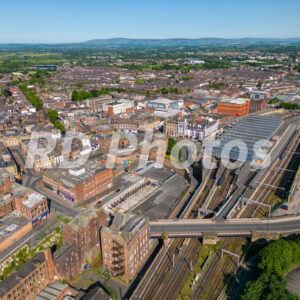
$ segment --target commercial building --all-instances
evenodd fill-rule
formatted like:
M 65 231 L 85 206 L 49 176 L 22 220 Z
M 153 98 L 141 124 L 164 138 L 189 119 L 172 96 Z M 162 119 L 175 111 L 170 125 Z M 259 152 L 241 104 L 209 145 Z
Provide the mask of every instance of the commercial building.
M 86 263 L 86 259 L 89 259 L 91 261 L 99 255 L 100 251 L 100 231 L 101 227 L 108 224 L 107 218 L 109 218 L 107 215 L 92 208 L 82 209 L 79 215 L 63 228 L 62 232 L 63 236 L 63 242 L 73 246 L 77 248 L 79 252 L 73 248 L 74 254 L 76 257 L 77 255 L 82 267 Z M 74 274 L 75 270 L 71 270 L 70 272 L 74 272 L 70 276 Z M 79 264 L 74 262 L 75 266 Z
M 134 105 L 133 101 L 129 100 L 121 99 L 120 100 L 103 104 L 103 113 L 111 117 L 118 115 L 126 114 L 134 110 Z
M 179 137 L 184 138 L 190 138 L 202 141 L 206 140 L 215 133 L 218 129 L 219 121 L 212 118 L 202 118 L 189 116 L 187 117 L 176 117 L 169 119 L 165 121 L 164 132 L 167 136 L 175 138 Z
M 6 171 L 0 171 L 0 194 L 4 194 L 10 190 L 11 186 L 15 183 L 15 179 L 12 174 L 11 174 Z
M 45 196 L 36 192 L 29 188 L 14 182 L 14 180 L 11 185 L 7 177 L 5 177 L 8 182 L 4 193 L 0 193 L 0 217 L 11 213 L 15 209 L 34 224 L 38 224 L 41 220 L 47 216 L 49 212 L 47 200 Z
M 37 223 L 37 225 L 40 221 L 40 220 L 44 218 L 48 215 L 49 211 L 48 207 L 47 198 L 43 195 L 36 192 L 32 192 L 32 193 L 26 195 L 22 194 L 17 194 L 14 198 L 14 202 L 16 210 L 17 210 L 34 224 Z
M 155 110 L 159 110 L 166 111 L 172 109 L 182 109 L 183 107 L 183 101 L 181 100 L 174 101 L 166 98 L 160 98 L 153 100 L 149 100 L 147 103 L 147 108 Z
M 8 150 L 5 146 L 3 142 L 0 142 L 0 170 L 3 169 L 11 173 L 15 176 L 18 176 L 18 172 L 17 167 L 10 154 Z
M 218 130 L 218 120 L 215 120 L 211 118 L 207 119 L 208 120 L 203 119 L 183 118 L 179 118 L 178 121 L 178 136 L 184 138 L 184 137 L 188 138 L 197 139 L 195 140 L 205 141 L 211 136 Z
M 0 221 L 0 246 L 1 252 L 13 245 L 15 243 L 26 235 L 33 229 L 32 224 L 29 220 L 22 216 L 19 216 L 11 214 L 6 217 L 7 218 L 2 218 Z
M 270 97 L 270 92 L 257 90 L 252 90 L 247 92 L 248 96 L 250 99 L 259 100 L 264 100 Z
M 252 99 L 251 98 L 250 103 L 249 111 L 252 112 L 258 111 L 266 109 L 267 104 L 267 100 L 265 99 Z
M 54 266 L 51 251 L 49 250 L 44 252 L 40 252 L 22 266 L 15 272 L 9 276 L 4 280 L 0 282 L 0 299 L 3 300 L 21 299 L 32 300 L 50 283 L 52 283 L 55 275 Z
M 112 120 L 112 124 L 116 129 L 121 130 L 133 132 L 142 131 L 146 131 L 158 129 L 160 126 L 160 119 L 152 116 L 142 116 L 137 114 L 133 114 L 130 118 L 116 118 Z
M 249 113 L 250 101 L 249 99 L 238 98 L 236 99 L 231 99 L 221 100 L 221 101 L 217 103 L 217 112 L 223 114 L 225 114 L 237 117 L 243 116 L 248 114 Z
M 98 112 L 103 110 L 103 106 L 105 103 L 112 102 L 112 96 L 108 95 L 106 95 L 99 97 L 85 100 L 87 101 L 87 106 L 94 112 Z
M 174 117 L 174 118 L 167 119 L 164 124 L 164 134 L 168 136 L 173 138 L 177 138 L 178 136 L 178 117 Z
M 103 227 L 101 230 L 101 247 L 103 262 L 103 267 L 109 271 L 114 276 L 118 276 L 127 281 L 133 278 L 149 256 L 149 228 L 147 219 L 141 216 L 127 213 L 121 214 L 117 213 L 114 218 L 112 225 L 109 227 Z
M 73 203 L 78 203 L 88 199 L 112 187 L 112 169 L 107 169 L 99 163 L 97 162 L 88 161 L 88 162 L 79 167 L 67 170 L 66 169 L 56 168 L 48 169 L 42 173 L 42 177 L 43 183 L 50 188 L 64 199 Z

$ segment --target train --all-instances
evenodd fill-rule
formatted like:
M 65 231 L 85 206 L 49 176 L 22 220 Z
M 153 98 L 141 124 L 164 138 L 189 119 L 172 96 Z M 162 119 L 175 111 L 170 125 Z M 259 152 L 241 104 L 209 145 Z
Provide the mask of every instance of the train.
M 221 188 L 223 184 L 225 177 L 225 171 L 224 174 L 218 179 L 217 184 L 217 188 Z

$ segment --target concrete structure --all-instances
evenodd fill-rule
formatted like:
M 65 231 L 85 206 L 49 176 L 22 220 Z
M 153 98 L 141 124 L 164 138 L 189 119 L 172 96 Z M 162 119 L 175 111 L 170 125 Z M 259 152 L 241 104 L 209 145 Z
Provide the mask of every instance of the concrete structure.
M 248 99 L 238 98 L 236 99 L 231 99 L 221 100 L 221 101 L 217 103 L 217 112 L 223 114 L 227 114 L 229 115 L 238 117 L 243 116 L 248 114 L 250 105 L 250 100 Z
M 227 219 L 226 222 L 218 222 L 211 219 L 196 219 L 174 220 L 159 220 L 150 222 L 150 235 L 154 238 L 161 238 L 161 233 L 166 233 L 170 237 L 202 237 L 203 235 L 212 233 L 216 236 L 220 237 L 235 236 L 246 236 L 258 238 L 266 236 L 279 236 L 281 234 L 291 234 L 300 232 L 300 216 L 295 217 L 291 217 L 268 219 L 247 218 L 243 219 Z
M 80 167 L 68 170 L 59 168 L 48 169 L 42 174 L 42 178 L 45 185 L 50 187 L 54 191 L 65 199 L 71 201 L 69 202 L 78 203 L 88 199 L 112 187 L 112 169 L 107 169 L 99 163 L 90 161 L 89 161 Z
M 149 253 L 149 232 L 148 223 L 146 219 L 140 216 L 126 213 L 127 214 L 116 214 L 112 224 L 110 227 L 103 227 L 101 231 L 101 247 L 103 262 L 103 267 L 109 271 L 114 276 L 118 276 L 127 281 L 133 278 L 148 257 Z
M 104 96 L 99 97 L 86 100 L 88 108 L 89 106 L 93 112 L 98 112 L 103 110 L 103 108 L 104 104 L 112 101 L 112 96 L 108 95 L 104 95 Z
M 264 100 L 270 97 L 270 92 L 257 90 L 252 90 L 247 92 L 248 96 L 251 100 Z
M 182 109 L 183 107 L 183 101 L 173 101 L 166 98 L 160 98 L 153 100 L 149 100 L 147 103 L 147 108 L 155 110 L 166 111 L 172 109 Z
M 109 116 L 110 117 L 112 117 L 116 115 L 120 115 L 128 113 L 134 110 L 134 105 L 133 101 L 129 100 L 121 99 L 120 100 L 103 104 L 103 113 Z

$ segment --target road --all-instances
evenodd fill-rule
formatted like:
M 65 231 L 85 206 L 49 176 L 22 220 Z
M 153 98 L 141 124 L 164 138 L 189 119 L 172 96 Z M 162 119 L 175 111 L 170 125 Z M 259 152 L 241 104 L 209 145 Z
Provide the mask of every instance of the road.
M 11 149 L 11 151 L 15 160 L 17 164 L 23 168 L 25 173 L 23 183 L 26 186 L 40 193 L 45 195 L 49 201 L 50 205 L 50 210 L 53 209 L 59 215 L 70 217 L 74 218 L 78 213 L 79 212 L 75 208 L 68 206 L 64 204 L 60 201 L 56 199 L 49 193 L 48 193 L 40 188 L 39 181 L 41 180 L 41 176 L 37 174 L 33 173 L 33 172 L 30 168 L 26 168 L 24 160 L 22 154 L 21 154 L 19 149 Z
M 193 234 L 196 236 L 204 232 L 225 233 L 238 233 L 235 235 L 243 235 L 243 233 L 252 232 L 257 232 L 290 233 L 300 232 L 300 216 L 295 217 L 290 217 L 275 219 L 242 219 L 223 221 L 213 222 L 209 220 L 206 223 L 201 220 L 194 219 L 186 221 L 187 220 L 168 221 L 164 220 L 163 222 L 150 222 L 150 232 L 153 237 L 159 237 L 163 233 L 167 233 L 173 236 L 177 234 L 181 237 L 189 237 Z

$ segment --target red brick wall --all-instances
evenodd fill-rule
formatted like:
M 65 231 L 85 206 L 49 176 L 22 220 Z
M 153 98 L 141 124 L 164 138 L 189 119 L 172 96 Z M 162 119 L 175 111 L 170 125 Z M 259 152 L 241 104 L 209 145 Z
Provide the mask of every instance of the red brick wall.
M 250 101 L 247 101 L 243 104 L 234 104 L 230 103 L 220 102 L 217 104 L 217 112 L 223 114 L 227 114 L 233 116 L 243 116 L 248 114 L 249 113 Z

